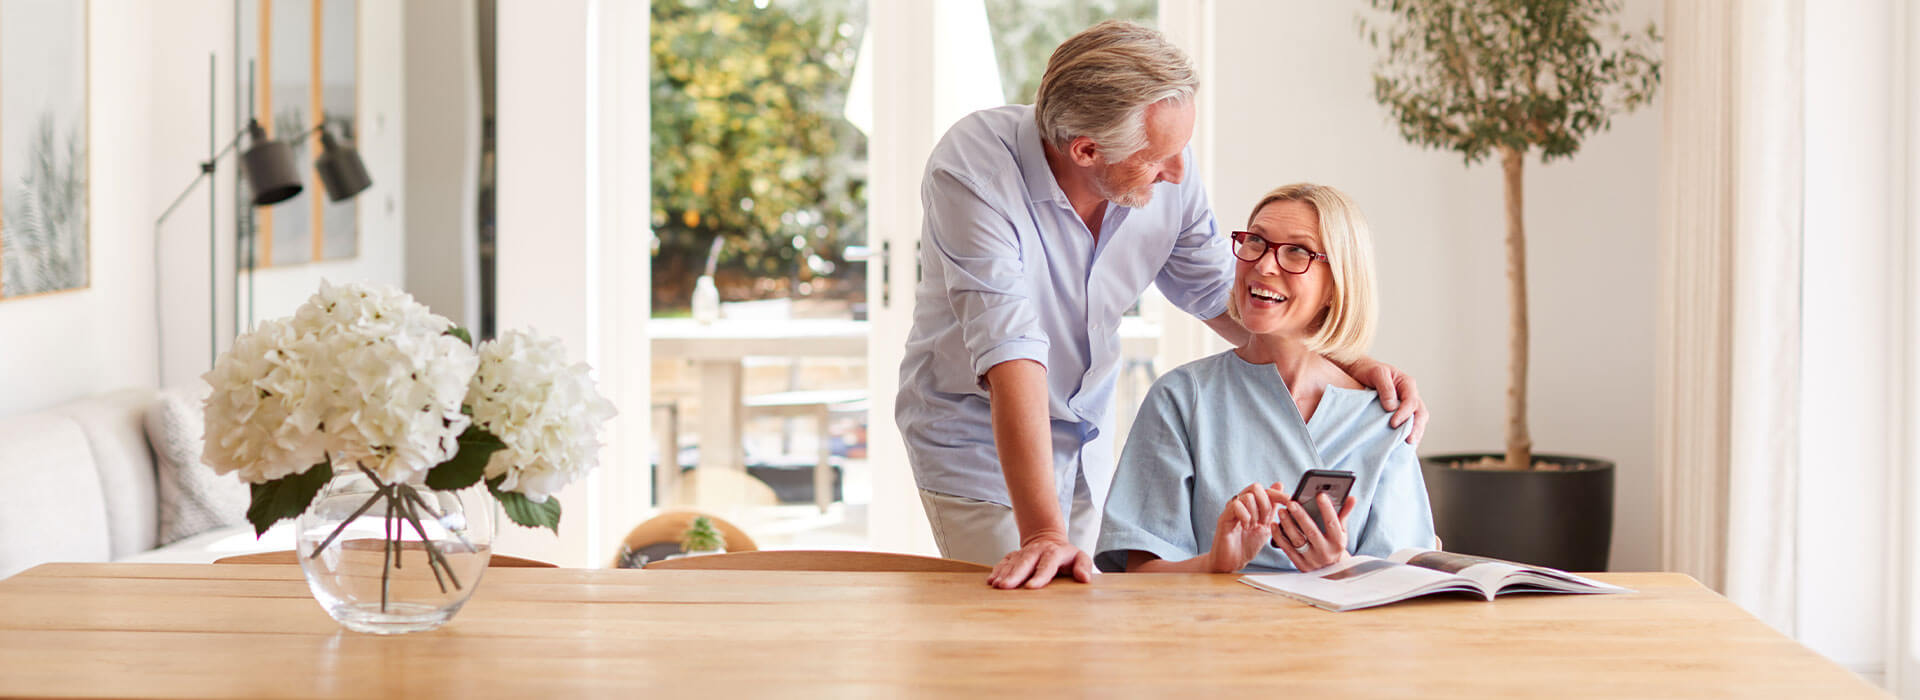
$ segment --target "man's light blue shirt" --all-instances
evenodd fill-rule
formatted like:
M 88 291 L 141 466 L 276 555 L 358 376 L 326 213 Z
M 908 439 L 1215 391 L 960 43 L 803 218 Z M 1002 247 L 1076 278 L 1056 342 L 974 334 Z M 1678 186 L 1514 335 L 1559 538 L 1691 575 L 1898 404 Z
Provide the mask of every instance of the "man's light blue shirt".
M 993 439 L 984 375 L 993 365 L 1026 358 L 1046 366 L 1054 469 L 1063 514 L 1068 512 L 1076 474 L 1083 474 L 1096 504 L 1104 501 L 1112 474 L 1112 440 L 1098 428 L 1108 422 L 1120 352 L 1118 330 L 1121 318 L 1150 282 L 1174 305 L 1204 320 L 1224 314 L 1233 271 L 1225 237 L 1220 235 L 1188 152 L 1183 183 L 1157 183 L 1148 206 L 1135 209 L 1108 204 L 1097 239 L 1074 211 L 1048 166 L 1031 106 L 1019 105 L 979 111 L 960 120 L 935 147 L 925 170 L 921 192 L 925 211 L 914 319 L 901 369 L 895 414 L 920 489 L 1011 505 Z
M 1347 521 L 1349 551 L 1383 558 L 1403 547 L 1433 547 L 1434 532 L 1428 497 L 1414 447 L 1404 442 L 1412 424 L 1389 428 L 1391 414 L 1378 404 L 1376 391 L 1327 387 L 1310 420 L 1303 421 L 1285 382 L 1272 364 L 1252 364 L 1229 351 L 1181 366 L 1161 377 L 1149 391 L 1132 427 L 1105 508 L 1094 561 L 1103 571 L 1124 571 L 1128 551 L 1142 551 L 1173 562 L 1210 551 L 1217 522 L 1227 503 L 1251 483 L 1267 486 L 1279 481 L 1290 495 L 1306 470 L 1320 468 L 1352 471 L 1356 477 L 1351 493 L 1357 502 Z M 1244 569 L 1250 571 L 1294 571 L 1287 556 L 1269 544 Z

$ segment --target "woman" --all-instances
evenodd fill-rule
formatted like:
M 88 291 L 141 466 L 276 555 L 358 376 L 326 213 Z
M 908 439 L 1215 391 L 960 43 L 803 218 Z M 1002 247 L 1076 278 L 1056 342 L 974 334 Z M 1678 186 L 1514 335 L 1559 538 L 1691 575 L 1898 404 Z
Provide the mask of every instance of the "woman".
M 1350 552 L 1384 556 L 1401 547 L 1434 545 L 1431 515 L 1418 461 L 1404 438 L 1408 427 L 1391 428 L 1374 395 L 1334 363 L 1363 355 L 1372 336 L 1377 315 L 1370 235 L 1357 208 L 1346 195 L 1330 187 L 1299 183 L 1273 190 L 1255 206 L 1246 231 L 1232 233 L 1237 272 L 1228 310 L 1253 336 L 1248 345 L 1179 367 L 1158 380 L 1145 398 L 1118 465 L 1097 546 L 1096 563 L 1102 570 L 1164 572 L 1311 571 L 1346 559 Z M 1357 478 L 1345 503 L 1291 502 L 1290 491 L 1308 469 L 1352 470 Z M 1307 508 L 1319 509 L 1328 525 L 1324 533 L 1314 525 Z

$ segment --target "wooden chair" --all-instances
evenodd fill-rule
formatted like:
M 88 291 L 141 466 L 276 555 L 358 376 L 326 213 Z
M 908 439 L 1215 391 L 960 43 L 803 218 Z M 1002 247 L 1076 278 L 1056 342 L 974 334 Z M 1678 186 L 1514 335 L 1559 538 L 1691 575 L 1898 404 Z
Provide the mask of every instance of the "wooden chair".
M 280 550 L 259 553 L 229 556 L 216 560 L 214 564 L 298 564 L 294 550 Z M 489 567 L 534 568 L 558 568 L 553 564 L 514 556 L 495 553 L 490 555 L 488 562 Z M 354 544 L 374 543 L 372 549 L 384 545 L 380 540 L 349 541 L 344 545 L 350 548 L 366 549 L 370 547 L 353 547 Z M 411 544 L 417 546 L 418 543 L 408 542 L 402 545 Z
M 737 526 L 719 517 L 693 510 L 676 510 L 661 513 L 639 524 L 625 536 L 609 568 L 621 568 L 630 566 L 629 560 L 632 553 L 640 552 L 654 545 L 673 544 L 672 553 L 679 553 L 678 544 L 696 517 L 708 517 L 725 540 L 725 548 L 731 552 L 752 552 L 758 549 L 753 539 Z
M 992 567 L 970 562 L 906 554 L 862 551 L 799 550 L 770 550 L 766 551 L 738 552 L 688 557 L 651 562 L 645 565 L 646 569 L 806 571 L 874 572 L 930 572 L 989 573 Z

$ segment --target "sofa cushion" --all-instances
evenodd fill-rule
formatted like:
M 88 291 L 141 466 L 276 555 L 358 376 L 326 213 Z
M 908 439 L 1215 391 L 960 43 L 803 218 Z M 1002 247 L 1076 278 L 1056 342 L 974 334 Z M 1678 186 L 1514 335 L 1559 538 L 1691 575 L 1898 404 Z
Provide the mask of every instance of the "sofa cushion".
M 153 455 L 149 447 L 144 422 L 145 413 L 153 398 L 153 391 L 145 389 L 131 389 L 97 396 L 57 406 L 47 412 L 72 418 L 82 430 L 91 449 L 93 467 L 97 474 L 105 504 L 105 516 L 110 545 L 110 555 L 115 558 L 151 549 L 157 545 L 156 479 Z
M 250 525 L 210 530 L 149 551 L 116 560 L 122 563 L 210 563 L 225 557 L 294 549 L 297 524 L 291 520 L 284 520 L 277 523 L 263 535 L 256 537 Z
M 87 435 L 76 421 L 66 416 L 43 412 L 0 420 L 0 496 L 0 579 L 48 561 L 105 561 L 111 558 L 112 545 L 107 522 L 107 506 Z
M 202 383 L 196 382 L 189 387 L 162 392 L 146 412 L 146 431 L 158 463 L 158 510 L 159 544 L 163 546 L 210 530 L 247 524 L 245 516 L 251 494 L 245 483 L 232 476 L 218 475 L 201 461 L 204 430 L 203 400 L 208 388 Z

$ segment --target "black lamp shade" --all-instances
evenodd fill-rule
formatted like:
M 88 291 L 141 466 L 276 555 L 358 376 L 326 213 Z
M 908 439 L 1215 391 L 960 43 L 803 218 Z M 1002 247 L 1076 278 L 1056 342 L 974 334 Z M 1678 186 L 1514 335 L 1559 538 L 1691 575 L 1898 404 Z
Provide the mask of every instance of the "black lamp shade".
M 321 132 L 322 152 L 315 162 L 316 171 L 331 201 L 340 202 L 352 197 L 367 189 L 371 184 L 370 176 L 356 150 L 350 146 L 341 145 L 324 128 Z
M 253 194 L 253 205 L 258 206 L 272 205 L 289 199 L 299 194 L 303 188 L 299 178 L 296 158 L 292 149 L 288 144 L 267 138 L 263 130 L 256 123 L 250 126 L 252 146 L 242 154 L 242 166 Z

